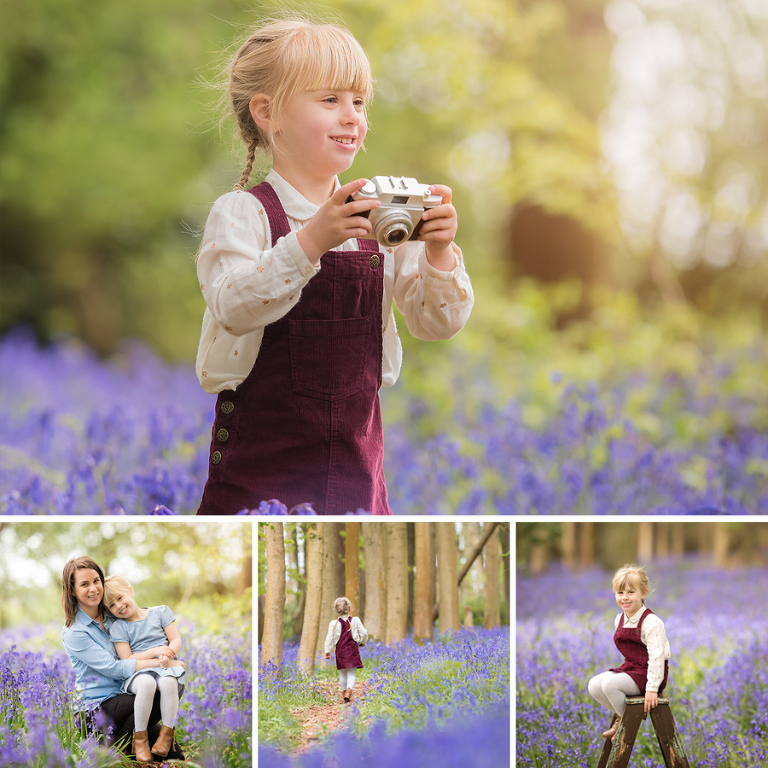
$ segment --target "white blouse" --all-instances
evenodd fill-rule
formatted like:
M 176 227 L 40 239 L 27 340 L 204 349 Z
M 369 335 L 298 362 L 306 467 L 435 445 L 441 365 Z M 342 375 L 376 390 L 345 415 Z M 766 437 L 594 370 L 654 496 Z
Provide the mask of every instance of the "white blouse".
M 330 622 L 329 627 L 324 646 L 324 651 L 327 655 L 334 649 L 340 637 L 341 631 L 341 624 L 338 618 Z M 365 644 L 368 639 L 368 635 L 361 621 L 358 617 L 352 617 L 350 623 L 350 630 L 354 641 L 360 646 Z M 349 619 L 349 616 L 339 617 L 340 618 Z
M 647 616 L 641 628 L 641 641 L 646 645 L 649 658 L 646 691 L 657 692 L 664 678 L 664 661 L 671 657 L 670 646 L 666 636 L 663 622 L 656 614 L 652 613 Z M 624 628 L 636 628 L 639 621 L 647 607 L 643 605 L 638 611 L 629 618 L 625 617 Z M 623 614 L 619 613 L 615 618 L 614 627 L 618 628 L 619 622 Z
M 210 393 L 236 388 L 248 375 L 258 355 L 265 326 L 286 315 L 298 302 L 303 288 L 322 268 L 322 257 L 316 266 L 309 262 L 295 234 L 317 213 L 318 209 L 272 169 L 266 178 L 277 194 L 288 216 L 290 232 L 273 246 L 267 214 L 256 197 L 248 192 L 236 191 L 225 194 L 215 202 L 208 218 L 197 263 L 199 283 L 206 305 L 196 363 L 196 372 L 204 389 Z M 473 303 L 473 292 L 460 249 L 453 244 L 457 266 L 450 272 L 438 271 L 427 262 L 424 242 L 409 241 L 393 249 L 388 247 L 384 261 L 382 386 L 392 386 L 398 378 L 402 361 L 402 346 L 397 332 L 392 306 L 394 302 L 403 314 L 411 334 L 423 340 L 447 339 L 456 334 L 468 320 Z M 350 239 L 336 250 L 359 250 L 357 239 Z

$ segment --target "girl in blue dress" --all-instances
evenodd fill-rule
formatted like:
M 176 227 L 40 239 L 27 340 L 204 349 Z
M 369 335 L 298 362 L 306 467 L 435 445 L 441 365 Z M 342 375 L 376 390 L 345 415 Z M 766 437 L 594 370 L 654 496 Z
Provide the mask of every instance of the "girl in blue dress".
M 172 611 L 166 605 L 143 608 L 136 603 L 133 589 L 127 580 L 118 576 L 109 576 L 104 583 L 104 603 L 116 619 L 110 629 L 110 637 L 120 659 L 158 659 L 161 667 L 136 672 L 123 681 L 123 691 L 135 694 L 134 707 L 135 726 L 134 737 L 134 751 L 138 762 L 154 762 L 153 754 L 162 757 L 167 756 L 174 742 L 179 700 L 184 690 L 184 662 L 175 659 L 183 644 Z M 150 749 L 147 725 L 155 695 L 159 691 L 162 723 L 159 736 Z

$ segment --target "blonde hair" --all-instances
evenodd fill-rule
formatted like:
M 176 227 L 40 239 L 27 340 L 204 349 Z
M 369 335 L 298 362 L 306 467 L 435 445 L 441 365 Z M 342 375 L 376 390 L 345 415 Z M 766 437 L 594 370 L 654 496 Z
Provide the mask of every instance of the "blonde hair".
M 613 578 L 612 585 L 614 593 L 623 590 L 628 586 L 638 591 L 645 596 L 650 592 L 650 584 L 649 579 L 643 567 L 635 565 L 624 565 L 616 571 Z
M 125 577 L 117 576 L 108 576 L 104 582 L 104 605 L 108 607 L 118 595 L 131 594 L 134 592 L 132 586 Z
M 336 612 L 339 616 L 344 616 L 349 614 L 351 610 L 351 603 L 348 598 L 344 597 L 340 597 L 335 600 L 334 604 L 334 608 Z
M 348 30 L 336 24 L 315 23 L 299 17 L 268 22 L 253 31 L 235 54 L 228 67 L 228 94 L 241 137 L 247 147 L 247 162 L 241 177 L 234 189 L 243 189 L 251 174 L 258 149 L 271 154 L 272 138 L 256 125 L 249 110 L 252 97 L 262 93 L 270 96 L 270 119 L 279 125 L 283 109 L 290 98 L 298 92 L 326 88 L 351 91 L 363 95 L 367 104 L 371 99 L 373 82 L 369 61 L 361 46 Z

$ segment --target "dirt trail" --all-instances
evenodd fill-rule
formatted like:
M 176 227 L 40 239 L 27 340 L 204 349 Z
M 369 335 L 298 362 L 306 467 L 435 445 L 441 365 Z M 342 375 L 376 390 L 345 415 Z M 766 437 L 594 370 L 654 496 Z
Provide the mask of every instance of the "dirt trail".
M 314 746 L 321 737 L 339 729 L 351 719 L 351 706 L 341 701 L 339 685 L 337 680 L 329 680 L 321 682 L 320 686 L 323 692 L 324 704 L 308 709 L 291 710 L 291 714 L 302 724 L 302 736 L 301 741 L 295 752 L 299 754 Z M 355 686 L 352 701 L 364 699 L 367 691 L 367 683 L 358 681 Z

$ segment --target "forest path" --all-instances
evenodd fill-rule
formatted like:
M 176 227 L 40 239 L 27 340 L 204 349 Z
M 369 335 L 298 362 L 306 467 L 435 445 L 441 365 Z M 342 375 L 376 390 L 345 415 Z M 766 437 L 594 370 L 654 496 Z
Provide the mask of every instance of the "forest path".
M 291 714 L 302 724 L 302 736 L 298 747 L 293 751 L 299 755 L 317 744 L 318 740 L 324 736 L 340 729 L 351 721 L 351 706 L 341 701 L 338 679 L 334 679 L 320 682 L 325 703 L 308 709 L 292 710 Z M 367 682 L 356 682 L 354 689 L 352 701 L 364 699 L 367 692 Z

